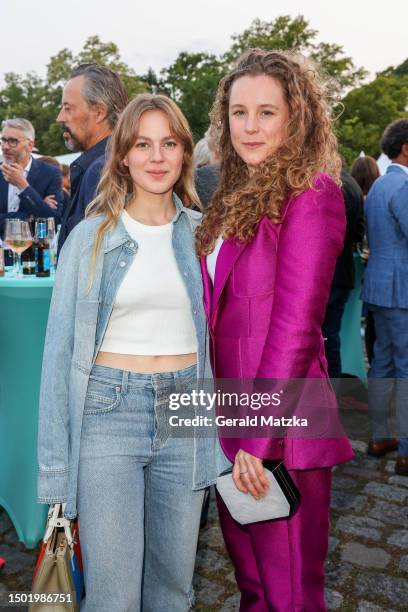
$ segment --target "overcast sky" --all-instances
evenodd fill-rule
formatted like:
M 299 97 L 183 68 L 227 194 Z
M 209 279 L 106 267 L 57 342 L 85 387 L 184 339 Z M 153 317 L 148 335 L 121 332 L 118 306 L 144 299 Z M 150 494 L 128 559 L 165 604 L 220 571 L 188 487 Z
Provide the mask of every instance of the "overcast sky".
M 255 17 L 270 21 L 281 15 L 288 14 L 294 17 L 301 14 L 309 21 L 310 26 L 319 31 L 318 40 L 342 45 L 346 54 L 352 57 L 357 66 L 363 66 L 373 74 L 391 65 L 397 65 L 408 57 L 408 0 L 395 0 L 388 2 L 381 0 L 281 0 L 67 0 L 0 0 L 1 19 L 0 42 L 0 83 L 5 72 L 13 71 L 19 73 L 34 71 L 43 76 L 50 57 L 66 47 L 77 53 L 82 47 L 87 37 L 98 34 L 104 42 L 113 41 L 118 45 L 123 60 L 142 75 L 150 66 L 158 70 L 170 64 L 181 51 L 203 51 L 219 54 L 228 49 L 231 33 L 244 31 Z

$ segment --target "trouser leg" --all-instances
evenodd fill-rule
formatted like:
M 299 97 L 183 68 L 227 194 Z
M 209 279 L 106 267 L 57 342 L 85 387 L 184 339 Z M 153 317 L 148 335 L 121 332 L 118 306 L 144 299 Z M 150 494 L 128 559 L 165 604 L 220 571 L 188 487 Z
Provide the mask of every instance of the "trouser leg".
M 241 612 L 302 612 L 306 611 L 321 612 L 326 610 L 324 598 L 324 564 L 328 547 L 331 468 L 290 472 L 301 494 L 301 503 L 296 513 L 290 519 L 281 519 L 241 526 L 232 519 L 223 503 L 221 502 L 221 518 L 229 552 L 234 563 L 238 584 L 242 592 Z
M 268 610 L 264 594 L 264 590 L 258 569 L 257 562 L 252 545 L 249 529 L 248 525 L 241 525 L 233 519 L 228 510 L 221 497 L 217 491 L 216 496 L 221 527 L 227 550 L 234 565 L 235 575 L 236 580 L 241 593 L 241 599 L 240 608 L 241 612 L 264 612 Z
M 340 335 L 341 323 L 346 303 L 350 293 L 350 289 L 346 287 L 332 287 L 329 301 L 327 305 L 325 319 L 322 328 L 323 336 L 326 338 L 325 343 L 325 352 L 328 365 L 328 371 L 330 378 L 340 378 L 342 373 L 341 362 L 341 354 Z
M 388 318 L 391 332 L 393 352 L 395 383 L 395 403 L 397 426 L 397 434 L 400 440 L 399 451 L 399 455 L 408 456 L 408 309 L 389 309 Z
M 289 518 L 250 525 L 250 534 L 269 610 L 275 612 L 326 611 L 326 605 L 324 599 L 324 565 L 328 548 L 331 477 L 331 468 L 311 470 L 296 470 L 289 472 L 301 494 L 301 501 L 297 512 Z
M 144 484 L 143 467 L 130 457 L 110 457 L 108 462 L 95 458 L 91 460 L 82 460 L 79 475 L 78 508 L 80 535 L 84 569 L 86 595 L 81 612 L 138 612 L 140 608 L 140 600 L 144 545 Z
M 144 469 L 151 459 L 151 450 L 154 428 L 153 397 L 152 389 L 148 390 L 142 380 L 139 387 L 128 389 L 126 382 L 121 381 L 122 374 L 126 380 L 126 373 L 100 366 L 94 368 L 89 382 L 83 420 L 78 480 L 78 514 L 86 593 L 81 612 L 139 612 L 141 607 L 141 589 L 144 549 Z
M 372 305 L 369 307 L 373 311 L 376 334 L 376 338 L 374 348 L 374 356 L 368 374 L 368 405 L 371 434 L 374 439 L 383 439 L 392 437 L 388 420 L 389 408 L 394 386 L 394 368 L 392 338 L 392 331 L 387 311 L 390 309 Z
M 192 585 L 200 519 L 204 494 L 204 490 L 193 491 L 194 455 L 193 428 L 190 437 L 179 438 L 173 437 L 169 421 L 171 414 L 168 405 L 168 394 L 176 389 L 158 387 L 155 404 L 156 432 L 153 444 L 153 459 L 146 469 L 145 540 L 145 553 L 142 594 L 142 612 L 186 612 L 193 604 L 193 590 Z M 182 390 L 188 391 L 190 387 L 186 384 Z

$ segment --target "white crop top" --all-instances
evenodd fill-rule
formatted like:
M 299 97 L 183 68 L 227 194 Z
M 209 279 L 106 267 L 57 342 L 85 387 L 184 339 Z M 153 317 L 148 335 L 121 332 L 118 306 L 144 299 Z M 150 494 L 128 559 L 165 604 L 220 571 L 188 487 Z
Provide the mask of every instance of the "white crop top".
M 222 235 L 217 238 L 214 249 L 206 258 L 207 271 L 212 281 L 213 285 L 214 285 L 215 272 L 218 255 L 223 243 Z
M 175 259 L 172 246 L 172 223 L 158 226 L 145 225 L 133 219 L 127 212 L 123 211 L 122 220 L 128 233 L 138 243 L 138 250 L 118 290 L 104 338 L 100 350 L 104 352 L 137 355 L 177 355 L 197 352 L 197 341 L 190 300 Z

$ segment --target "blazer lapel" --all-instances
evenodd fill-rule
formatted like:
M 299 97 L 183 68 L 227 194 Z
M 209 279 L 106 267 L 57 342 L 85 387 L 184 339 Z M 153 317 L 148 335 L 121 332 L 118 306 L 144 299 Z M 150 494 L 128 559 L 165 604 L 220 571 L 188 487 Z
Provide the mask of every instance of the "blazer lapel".
M 35 158 L 32 158 L 32 161 L 30 169 L 27 175 L 27 180 L 31 186 L 32 182 L 36 183 L 35 182 L 35 179 L 38 172 L 38 165 L 39 165 Z
M 246 247 L 246 243 L 229 239 L 224 241 L 219 252 L 216 265 L 214 283 L 214 287 L 212 295 L 211 320 L 213 328 L 215 325 L 220 298 L 226 283 L 234 265 L 238 258 Z

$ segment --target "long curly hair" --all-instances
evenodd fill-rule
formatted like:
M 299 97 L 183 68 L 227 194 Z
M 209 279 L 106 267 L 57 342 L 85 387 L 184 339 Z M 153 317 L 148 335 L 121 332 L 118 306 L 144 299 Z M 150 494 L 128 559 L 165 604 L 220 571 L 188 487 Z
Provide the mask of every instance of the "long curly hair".
M 224 238 L 234 238 L 239 241 L 249 242 L 253 237 L 258 223 L 264 215 L 274 223 L 280 223 L 282 207 L 289 196 L 297 195 L 314 186 L 314 179 L 318 173 L 325 172 L 340 184 L 341 160 L 337 151 L 337 141 L 333 132 L 331 113 L 328 102 L 328 83 L 320 76 L 314 63 L 299 54 L 285 51 L 266 51 L 259 49 L 251 49 L 242 55 L 232 70 L 220 81 L 211 115 L 211 132 L 218 140 L 221 159 L 219 184 L 196 235 L 197 252 L 201 256 L 207 255 L 213 251 L 217 237 L 222 234 Z M 268 75 L 280 82 L 289 110 L 289 119 L 285 131 L 286 136 L 280 146 L 250 173 L 246 164 L 235 151 L 231 142 L 229 122 L 229 103 L 231 88 L 234 82 L 242 76 Z
M 175 193 L 179 196 L 185 206 L 197 205 L 201 207 L 200 201 L 195 189 L 193 174 L 193 157 L 194 145 L 192 135 L 187 120 L 175 102 L 166 96 L 161 94 L 154 95 L 146 93 L 136 96 L 126 107 L 122 113 L 109 141 L 107 162 L 104 167 L 97 191 L 97 196 L 87 207 L 85 217 L 103 215 L 104 218 L 96 233 L 91 266 L 91 279 L 95 268 L 96 260 L 106 233 L 115 227 L 127 202 L 134 189 L 133 181 L 128 168 L 124 163 L 124 159 L 135 143 L 141 117 L 146 111 L 157 110 L 162 111 L 167 117 L 172 135 L 182 143 L 184 150 L 181 174 L 173 188 Z

